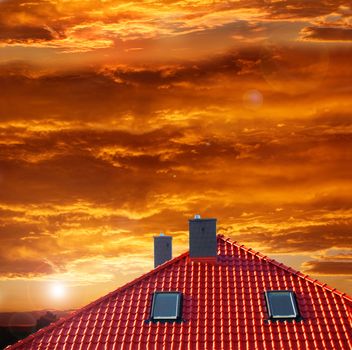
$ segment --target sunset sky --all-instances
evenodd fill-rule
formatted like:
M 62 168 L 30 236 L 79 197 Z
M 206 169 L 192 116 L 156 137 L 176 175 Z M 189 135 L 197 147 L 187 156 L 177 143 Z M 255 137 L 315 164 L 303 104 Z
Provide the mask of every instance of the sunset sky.
M 173 256 L 188 250 L 188 221 L 194 214 L 218 218 L 218 232 L 314 277 L 344 292 L 352 293 L 352 9 L 350 1 L 337 0 L 249 1 L 201 1 L 37 0 L 0 0 L 0 311 L 24 311 L 48 308 L 67 309 L 82 306 L 153 268 L 153 236 L 161 232 L 173 235 Z

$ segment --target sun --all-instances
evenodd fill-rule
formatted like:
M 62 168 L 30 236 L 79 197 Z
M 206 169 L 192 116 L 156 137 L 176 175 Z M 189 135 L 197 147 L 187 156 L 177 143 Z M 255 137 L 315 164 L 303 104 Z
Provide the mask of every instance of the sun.
M 52 297 L 59 299 L 63 298 L 66 294 L 66 290 L 65 286 L 61 283 L 57 283 L 59 282 L 52 284 L 50 290 Z

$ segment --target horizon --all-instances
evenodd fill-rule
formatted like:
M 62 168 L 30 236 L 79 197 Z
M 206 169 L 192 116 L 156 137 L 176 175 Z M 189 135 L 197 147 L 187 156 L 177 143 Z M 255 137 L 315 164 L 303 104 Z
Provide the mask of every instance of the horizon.
M 188 249 L 188 220 L 195 215 L 218 218 L 218 232 L 350 295 L 352 291 L 352 181 L 352 98 L 352 9 L 349 1 L 316 3 L 299 0 L 289 7 L 285 2 L 239 1 L 132 1 L 127 3 L 117 0 L 67 2 L 63 0 L 0 0 L 0 83 L 2 87 L 0 104 L 0 312 L 77 309 L 112 291 L 153 268 L 153 236 L 162 232 L 173 236 L 173 258 Z

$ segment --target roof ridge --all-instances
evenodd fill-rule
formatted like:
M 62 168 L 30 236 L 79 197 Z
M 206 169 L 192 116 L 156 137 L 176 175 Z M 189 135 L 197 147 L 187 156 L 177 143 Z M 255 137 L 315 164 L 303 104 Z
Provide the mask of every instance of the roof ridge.
M 301 272 L 295 269 L 268 257 L 268 256 L 261 253 L 245 246 L 246 245 L 241 245 L 236 241 L 235 241 L 230 238 L 225 238 L 225 236 L 221 234 L 216 235 L 221 239 L 247 252 L 274 265 L 275 266 L 280 268 L 301 278 L 305 279 L 305 280 L 331 292 L 349 301 L 352 301 L 352 297 L 347 294 L 327 285 L 328 284 L 320 282 L 316 279 L 311 278 L 308 274 L 304 274 Z
M 172 259 L 167 261 L 153 269 L 127 283 L 122 286 L 99 298 L 93 301 L 85 306 L 74 311 L 68 315 L 59 319 L 47 326 L 38 330 L 38 331 L 15 343 L 6 347 L 4 350 L 15 349 L 31 341 L 38 336 L 42 335 L 47 332 L 50 331 L 57 326 L 62 324 L 67 321 L 79 315 L 102 302 L 108 299 L 114 295 L 121 292 L 142 280 L 164 269 L 170 265 L 180 260 L 189 255 L 189 250 L 176 257 Z

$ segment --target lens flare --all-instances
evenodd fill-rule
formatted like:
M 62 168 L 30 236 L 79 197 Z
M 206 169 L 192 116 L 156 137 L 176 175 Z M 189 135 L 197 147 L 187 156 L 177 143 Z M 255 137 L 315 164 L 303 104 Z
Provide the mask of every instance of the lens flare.
M 246 107 L 250 109 L 258 109 L 262 106 L 263 102 L 263 95 L 257 90 L 251 89 L 253 90 L 248 90 L 243 96 L 243 102 L 245 106 Z

